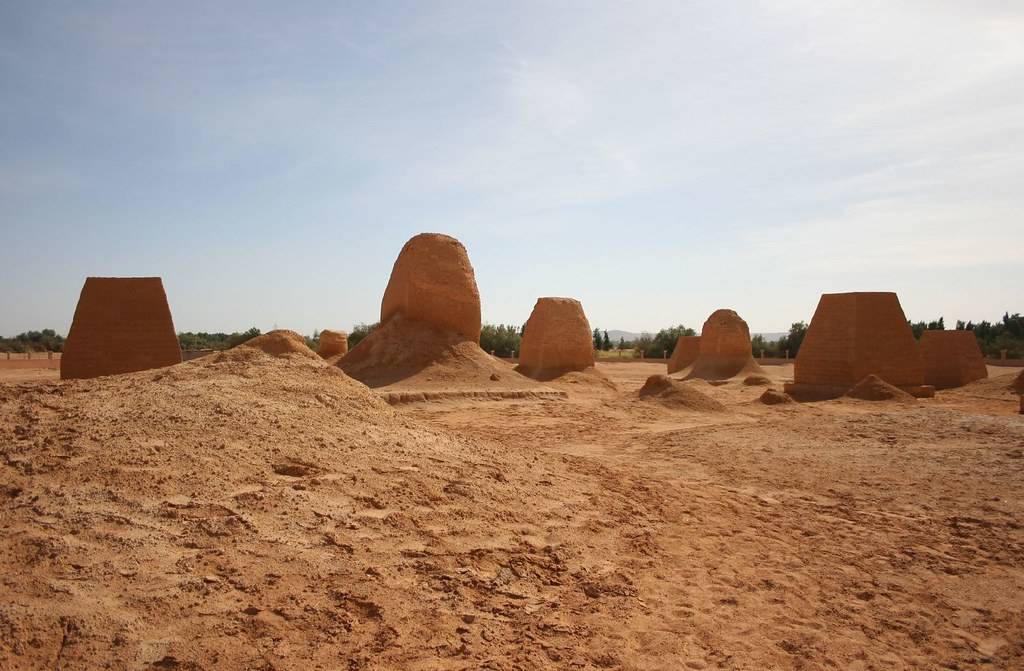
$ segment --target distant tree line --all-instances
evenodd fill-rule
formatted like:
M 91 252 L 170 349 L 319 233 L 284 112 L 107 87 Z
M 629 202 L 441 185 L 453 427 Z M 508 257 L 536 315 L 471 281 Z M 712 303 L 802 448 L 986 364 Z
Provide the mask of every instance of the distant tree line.
M 926 322 L 923 321 L 915 322 L 908 321 L 915 339 L 920 339 L 925 330 L 945 330 L 944 320 L 943 317 L 939 317 L 939 319 L 934 321 Z
M 976 323 L 957 320 L 955 324 L 956 330 L 968 330 L 973 331 L 983 354 L 988 357 L 998 358 L 1005 349 L 1008 358 L 1024 358 L 1024 316 L 1018 313 L 1010 315 L 1007 311 L 1000 320 L 995 322 L 983 321 Z M 909 322 L 915 337 L 919 338 L 924 330 L 945 330 L 944 318 L 940 316 L 937 320 L 926 322 Z
M 356 345 L 379 326 L 379 322 L 375 322 L 371 324 L 362 323 L 356 324 L 348 335 L 348 345 L 350 349 Z
M 253 327 L 243 332 L 224 333 L 220 332 L 216 333 L 198 332 L 180 332 L 177 337 L 182 350 L 221 350 L 228 349 L 262 334 L 259 328 Z
M 510 357 L 519 351 L 523 330 L 523 326 L 483 324 L 481 328 L 480 345 L 483 350 L 500 357 Z
M 767 357 L 780 358 L 795 358 L 799 350 L 807 330 L 807 324 L 802 321 L 792 324 L 788 332 L 775 341 L 768 341 L 760 333 L 751 337 L 753 355 L 759 358 L 762 354 Z
M 30 331 L 19 334 L 11 338 L 0 337 L 0 352 L 22 353 L 31 352 L 61 352 L 65 341 L 64 336 L 59 335 L 52 329 L 44 329 L 40 331 Z
M 642 351 L 645 356 L 654 358 L 659 357 L 671 357 L 679 337 L 697 335 L 695 330 L 680 324 L 675 326 L 660 330 L 654 335 L 643 333 L 633 341 L 620 341 L 620 348 L 630 348 L 634 350 L 634 356 L 640 357 Z
M 595 351 L 608 351 L 612 349 L 612 345 L 607 330 L 594 329 L 592 335 L 593 343 Z
M 972 330 L 985 357 L 999 357 L 1004 349 L 1009 358 L 1024 358 L 1024 315 L 1006 313 L 996 322 L 983 321 L 979 323 L 956 321 L 956 330 Z M 680 325 L 659 330 L 655 335 L 644 333 L 631 342 L 621 338 L 613 344 L 606 330 L 595 328 L 592 334 L 594 350 L 607 351 L 614 349 L 631 350 L 639 358 L 641 351 L 650 358 L 670 357 L 680 336 L 697 336 L 696 330 Z M 28 331 L 9 338 L 0 337 L 0 352 L 24 353 L 29 352 L 62 352 L 65 338 L 49 328 L 38 331 Z M 229 349 L 261 334 L 260 329 L 253 327 L 245 331 L 229 333 L 179 332 L 178 337 L 182 350 Z M 524 326 L 483 324 L 481 328 L 480 347 L 501 357 L 510 357 L 519 352 Z M 780 357 L 795 357 L 806 334 L 807 324 L 802 321 L 791 325 L 789 331 L 776 341 L 768 341 L 761 335 L 753 335 L 751 344 L 754 356 Z M 919 339 L 925 330 L 945 330 L 945 319 L 940 317 L 931 321 L 908 322 L 915 337 Z M 361 323 L 354 326 L 348 336 L 349 348 L 354 347 L 380 325 Z M 305 336 L 307 344 L 313 349 L 317 349 L 319 332 L 315 330 L 312 336 Z

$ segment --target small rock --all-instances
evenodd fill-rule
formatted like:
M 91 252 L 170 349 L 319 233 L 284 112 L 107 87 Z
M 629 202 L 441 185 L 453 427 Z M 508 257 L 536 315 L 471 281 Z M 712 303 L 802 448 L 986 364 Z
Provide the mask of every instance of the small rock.
M 774 389 L 767 389 L 759 398 L 760 402 L 767 405 L 786 404 L 795 403 L 794 399 L 785 393 Z

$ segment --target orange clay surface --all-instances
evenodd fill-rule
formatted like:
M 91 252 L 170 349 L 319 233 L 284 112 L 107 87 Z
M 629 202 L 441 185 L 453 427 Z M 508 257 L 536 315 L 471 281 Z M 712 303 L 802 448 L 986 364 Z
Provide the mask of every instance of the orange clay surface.
M 990 378 L 909 402 L 872 402 L 846 398 L 814 403 L 762 404 L 766 386 L 692 381 L 666 385 L 669 394 L 639 398 L 638 391 L 665 363 L 598 364 L 594 372 L 571 374 L 545 384 L 568 395 L 563 400 L 435 401 L 389 406 L 374 392 L 317 357 L 242 348 L 167 368 L 98 379 L 59 381 L 55 370 L 0 371 L 0 669 L 122 669 L 1008 669 L 1024 667 L 1024 420 L 1006 387 L 1018 370 L 989 367 Z M 792 366 L 763 366 L 775 389 L 793 376 Z

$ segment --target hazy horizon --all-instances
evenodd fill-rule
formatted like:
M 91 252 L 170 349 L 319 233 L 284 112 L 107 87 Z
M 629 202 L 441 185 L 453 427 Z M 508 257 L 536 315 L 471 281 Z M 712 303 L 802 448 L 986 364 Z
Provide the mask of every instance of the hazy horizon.
M 523 324 L 538 296 L 563 295 L 581 299 L 593 327 L 652 333 L 680 322 L 697 330 L 713 309 L 734 308 L 756 332 L 779 332 L 812 315 L 821 292 L 896 291 L 909 320 L 994 320 L 1020 306 L 1024 153 L 1024 4 L 1009 2 L 809 2 L 519 3 L 311 3 L 298 10 L 273 3 L 27 3 L 0 6 L 0 335 L 50 328 L 66 334 L 85 276 L 162 276 L 178 331 L 229 331 L 277 326 L 303 332 L 375 321 L 393 261 L 408 237 L 423 231 L 445 232 L 463 241 L 475 268 L 485 322 Z

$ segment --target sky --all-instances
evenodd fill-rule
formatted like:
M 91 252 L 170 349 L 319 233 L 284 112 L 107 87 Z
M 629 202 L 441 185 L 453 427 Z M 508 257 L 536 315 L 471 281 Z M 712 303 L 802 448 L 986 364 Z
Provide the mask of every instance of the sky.
M 715 308 L 734 308 L 755 331 L 785 331 L 793 321 L 810 319 L 821 292 L 895 290 L 909 319 L 995 319 L 1024 306 L 1024 3 L 949 0 L 573 2 L 148 2 L 0 2 L 0 336 L 49 327 L 66 334 L 85 276 L 162 276 L 178 331 L 290 328 L 305 333 L 375 321 L 392 265 L 405 240 L 422 231 L 448 233 L 466 244 L 480 290 L 484 322 L 522 324 L 540 295 L 578 297 L 594 327 L 645 332 L 680 323 L 697 329 Z

